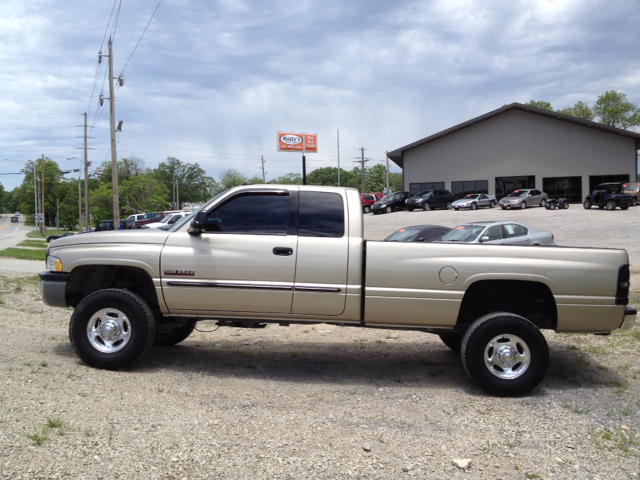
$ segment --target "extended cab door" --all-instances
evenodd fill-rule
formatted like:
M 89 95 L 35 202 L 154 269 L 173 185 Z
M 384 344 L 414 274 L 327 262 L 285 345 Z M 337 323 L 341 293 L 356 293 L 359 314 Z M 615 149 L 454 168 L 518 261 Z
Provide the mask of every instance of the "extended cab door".
M 184 229 L 169 236 L 161 255 L 161 282 L 166 304 L 172 315 L 187 311 L 221 312 L 291 313 L 297 253 L 297 239 L 295 228 L 297 213 L 296 195 L 285 189 L 253 189 L 239 190 L 213 207 L 207 214 L 207 223 L 204 232 L 197 234 L 188 234 Z
M 312 191 L 313 186 L 299 191 L 298 250 L 292 314 L 325 315 L 339 315 L 344 311 L 347 292 L 347 276 L 349 257 L 349 241 L 348 237 L 346 199 L 339 192 Z

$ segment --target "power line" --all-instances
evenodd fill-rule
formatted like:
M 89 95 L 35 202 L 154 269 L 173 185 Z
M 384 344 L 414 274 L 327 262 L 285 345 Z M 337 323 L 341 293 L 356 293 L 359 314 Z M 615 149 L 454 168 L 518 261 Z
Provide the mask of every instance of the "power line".
M 121 76 L 124 72 L 128 64 L 135 52 L 139 44 L 147 30 L 147 29 L 151 22 L 162 1 L 163 0 L 159 0 L 159 1 L 146 26 L 134 48 L 131 54 L 121 72 Z

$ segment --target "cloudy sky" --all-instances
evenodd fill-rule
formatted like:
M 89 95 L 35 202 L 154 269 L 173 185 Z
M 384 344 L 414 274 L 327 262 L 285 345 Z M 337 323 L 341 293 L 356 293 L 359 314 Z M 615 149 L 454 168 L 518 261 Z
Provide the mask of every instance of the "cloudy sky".
M 362 146 L 370 165 L 384 162 L 386 152 L 513 102 L 545 99 L 558 109 L 582 100 L 592 105 L 599 95 L 610 89 L 625 93 L 632 102 L 640 105 L 640 15 L 637 1 L 545 0 L 334 1 L 284 0 L 109 0 L 103 1 L 3 0 L 0 6 L 0 181 L 7 191 L 22 183 L 22 175 L 6 175 L 21 170 L 23 161 L 48 156 L 64 168 L 77 168 L 79 163 L 66 157 L 81 157 L 83 112 L 88 113 L 91 170 L 110 157 L 108 101 L 99 109 L 98 94 L 109 96 L 106 59 L 98 65 L 98 51 L 107 52 L 107 38 L 113 37 L 115 76 L 123 73 L 126 83 L 115 91 L 117 121 L 124 121 L 117 145 L 118 158 L 136 156 L 152 169 L 169 156 L 200 165 L 214 179 L 231 167 L 248 176 L 261 176 L 261 155 L 266 161 L 267 180 L 292 172 L 301 172 L 301 154 L 277 152 L 277 131 L 318 133 L 319 153 L 307 155 L 308 170 L 338 163 L 337 130 L 340 136 L 340 166 L 351 170 Z

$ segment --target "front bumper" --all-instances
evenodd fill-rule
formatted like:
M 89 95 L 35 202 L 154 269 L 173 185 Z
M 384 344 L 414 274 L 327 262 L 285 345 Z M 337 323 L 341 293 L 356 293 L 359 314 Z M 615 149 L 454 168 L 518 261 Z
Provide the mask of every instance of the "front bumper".
M 39 291 L 44 303 L 49 306 L 66 308 L 68 306 L 66 302 L 66 287 L 69 276 L 68 273 L 46 271 L 38 273 L 39 281 Z
M 629 330 L 633 328 L 636 320 L 637 314 L 637 310 L 630 307 L 626 307 L 624 316 L 623 321 L 620 327 L 620 330 Z

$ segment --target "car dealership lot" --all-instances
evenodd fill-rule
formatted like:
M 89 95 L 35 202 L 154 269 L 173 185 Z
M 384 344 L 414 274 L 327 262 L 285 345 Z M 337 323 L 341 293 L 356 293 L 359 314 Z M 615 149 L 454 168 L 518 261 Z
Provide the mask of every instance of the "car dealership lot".
M 550 370 L 542 385 L 524 398 L 489 398 L 467 378 L 460 361 L 435 335 L 320 325 L 239 329 L 223 327 L 214 332 L 197 332 L 177 347 L 155 348 L 135 368 L 117 373 L 84 367 L 72 351 L 67 337 L 70 311 L 46 307 L 39 299 L 34 278 L 4 270 L 0 261 L 0 478 L 257 478 L 261 479 L 412 478 L 516 479 L 535 478 L 638 478 L 640 431 L 639 328 L 605 337 L 545 333 L 551 349 Z M 558 212 L 535 207 L 526 210 L 420 211 L 365 216 L 365 237 L 379 241 L 399 228 L 414 224 L 438 224 L 451 227 L 474 220 L 515 220 L 555 234 L 558 245 L 585 245 L 628 249 L 634 269 L 640 259 L 636 236 L 640 207 L 610 212 L 574 205 Z M 454 459 L 471 459 L 471 467 L 465 472 L 452 465 Z M 640 300 L 638 280 L 633 279 L 631 296 Z M 200 330 L 215 330 L 215 325 L 204 323 Z

